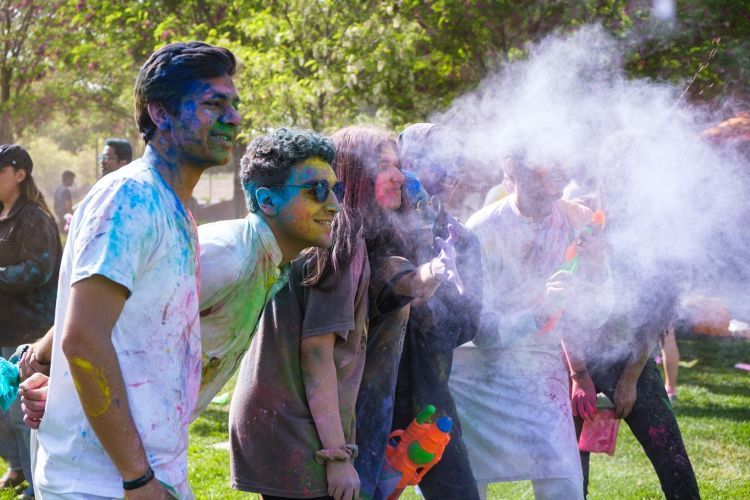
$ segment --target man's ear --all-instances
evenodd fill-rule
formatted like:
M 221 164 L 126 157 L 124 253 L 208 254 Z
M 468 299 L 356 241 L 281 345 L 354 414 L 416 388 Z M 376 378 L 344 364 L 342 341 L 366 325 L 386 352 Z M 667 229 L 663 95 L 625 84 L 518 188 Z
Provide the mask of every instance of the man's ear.
M 260 210 L 265 214 L 272 217 L 278 214 L 279 202 L 278 197 L 275 196 L 272 190 L 266 187 L 260 187 L 255 190 L 255 197 Z
M 155 102 L 153 103 L 147 103 L 147 110 L 152 121 L 159 130 L 169 130 L 171 127 L 171 116 L 162 103 Z

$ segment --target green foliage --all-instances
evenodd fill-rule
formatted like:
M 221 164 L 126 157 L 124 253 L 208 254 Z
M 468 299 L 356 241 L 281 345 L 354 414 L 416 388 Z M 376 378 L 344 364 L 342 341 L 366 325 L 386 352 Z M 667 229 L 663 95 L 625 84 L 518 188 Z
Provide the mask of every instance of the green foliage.
M 12 2 L 0 0 L 0 16 L 10 14 L 10 27 L 0 29 L 3 40 L 21 48 L 0 60 L 0 140 L 14 138 L 27 129 L 60 136 L 65 149 L 76 149 L 92 142 L 85 136 L 102 133 L 138 138 L 132 119 L 132 85 L 139 66 L 154 49 L 177 40 L 201 39 L 234 49 L 243 65 L 235 81 L 243 100 L 242 110 L 246 137 L 279 125 L 296 125 L 328 130 L 352 123 L 373 122 L 396 129 L 447 108 L 454 98 L 474 88 L 483 77 L 510 61 L 527 56 L 529 45 L 552 33 L 567 33 L 589 23 L 599 23 L 623 42 L 629 74 L 687 86 L 697 74 L 685 98 L 714 102 L 730 95 L 747 99 L 750 68 L 750 15 L 745 1 L 697 0 L 677 2 L 677 18 L 672 22 L 653 19 L 650 0 L 519 1 L 515 0 L 315 0 L 220 0 L 216 2 L 164 0 L 65 0 Z M 3 83 L 8 74 L 11 83 L 5 99 Z M 49 127 L 56 115 L 64 117 L 59 126 Z

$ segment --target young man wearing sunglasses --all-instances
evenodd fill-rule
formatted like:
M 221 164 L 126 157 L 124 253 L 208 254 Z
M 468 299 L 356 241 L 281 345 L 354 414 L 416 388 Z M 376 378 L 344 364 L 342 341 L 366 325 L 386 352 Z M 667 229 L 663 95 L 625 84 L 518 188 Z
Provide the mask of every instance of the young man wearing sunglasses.
M 199 228 L 202 280 L 201 296 L 202 370 L 201 387 L 196 414 L 203 410 L 236 370 L 251 341 L 264 306 L 287 281 L 289 262 L 307 247 L 330 247 L 332 221 L 340 208 L 338 198 L 343 198 L 343 184 L 337 182 L 331 165 L 335 152 L 329 139 L 309 130 L 291 130 L 282 128 L 269 135 L 256 138 L 249 146 L 241 161 L 240 176 L 250 212 L 246 218 L 203 225 Z

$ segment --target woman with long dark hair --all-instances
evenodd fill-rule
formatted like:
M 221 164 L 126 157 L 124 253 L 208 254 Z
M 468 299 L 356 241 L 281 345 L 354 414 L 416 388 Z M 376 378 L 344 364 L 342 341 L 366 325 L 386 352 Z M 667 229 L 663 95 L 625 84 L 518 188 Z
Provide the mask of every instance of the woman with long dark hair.
M 19 345 L 32 342 L 42 335 L 53 324 L 58 275 L 62 250 L 57 227 L 42 194 L 37 187 L 32 176 L 33 164 L 31 157 L 23 147 L 15 144 L 0 146 L 0 343 L 3 357 L 8 358 L 13 355 Z M 32 485 L 29 450 L 29 430 L 24 423 L 19 401 L 16 401 L 7 414 L 0 412 L 0 454 L 9 464 L 9 469 L 0 480 L 0 488 L 19 485 L 25 478 Z M 31 496 L 33 491 L 31 487 L 23 494 Z
M 387 131 L 369 127 L 348 127 L 335 132 L 332 137 L 337 153 L 333 166 L 338 179 L 345 184 L 344 205 L 346 217 L 341 220 L 347 226 L 339 233 L 343 243 L 337 243 L 343 251 L 358 236 L 364 238 L 372 274 L 369 289 L 369 322 L 365 365 L 356 405 L 358 457 L 355 464 L 360 479 L 362 496 L 366 498 L 376 496 L 377 485 L 383 465 L 387 438 L 390 433 L 398 365 L 411 303 L 420 303 L 429 299 L 444 281 L 459 279 L 455 266 L 452 239 L 437 241 L 442 250 L 438 256 L 419 266 L 411 261 L 403 230 L 406 220 L 404 216 L 405 199 L 403 190 L 404 176 L 400 169 L 397 143 Z

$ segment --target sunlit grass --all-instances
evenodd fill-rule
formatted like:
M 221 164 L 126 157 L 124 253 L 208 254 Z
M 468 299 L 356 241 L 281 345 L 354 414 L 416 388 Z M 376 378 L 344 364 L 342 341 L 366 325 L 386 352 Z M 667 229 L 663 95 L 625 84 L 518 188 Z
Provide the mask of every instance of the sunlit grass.
M 737 362 L 750 362 L 750 342 L 724 339 L 697 338 L 680 341 L 681 357 L 686 360 L 699 359 L 694 367 L 680 369 L 679 403 L 675 410 L 704 498 L 750 499 L 750 379 L 750 374 L 733 368 Z M 626 425 L 621 425 L 615 456 L 592 454 L 591 467 L 590 499 L 653 499 L 663 498 L 657 478 L 648 460 Z M 190 428 L 189 471 L 190 482 L 197 498 L 225 499 L 257 497 L 233 491 L 229 486 L 229 452 L 213 446 L 227 441 L 228 406 L 213 406 Z M 490 499 L 531 499 L 533 493 L 529 482 L 493 484 L 490 489 Z M 10 490 L 0 490 L 0 500 L 15 498 Z M 416 499 L 416 494 L 409 489 L 401 498 Z M 231 390 L 234 385 L 232 380 L 224 390 Z

